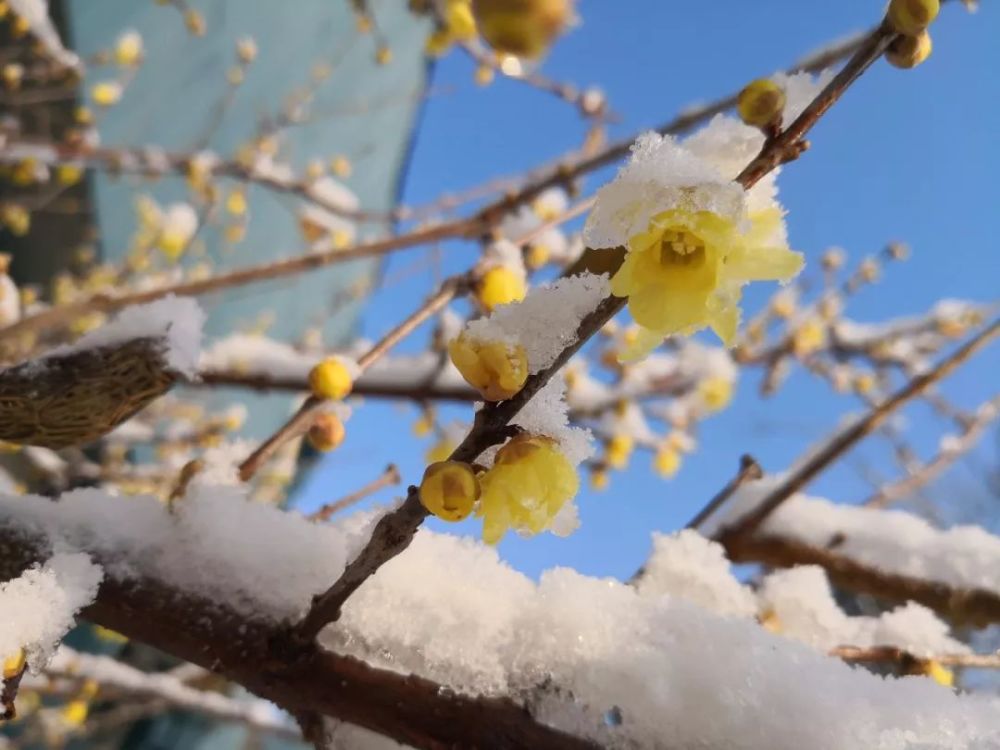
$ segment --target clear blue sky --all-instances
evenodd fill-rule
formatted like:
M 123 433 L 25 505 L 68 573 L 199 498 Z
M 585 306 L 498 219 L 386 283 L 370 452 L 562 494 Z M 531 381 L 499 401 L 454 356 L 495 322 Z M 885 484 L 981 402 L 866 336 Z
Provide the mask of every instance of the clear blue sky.
M 948 3 L 934 29 L 934 55 L 916 71 L 899 71 L 880 61 L 812 133 L 813 150 L 784 171 L 779 183 L 793 247 L 804 252 L 812 269 L 825 247 L 841 245 L 854 260 L 879 250 L 889 240 L 907 240 L 915 252 L 910 262 L 893 267 L 883 282 L 851 302 L 850 315 L 863 321 L 923 311 L 941 297 L 1000 299 L 1000 247 L 995 234 L 1000 205 L 997 181 L 1000 164 L 1000 6 L 987 0 L 978 14 L 968 15 L 957 2 Z M 820 3 L 727 0 L 680 4 L 658 0 L 584 0 L 579 7 L 583 23 L 557 45 L 541 69 L 548 75 L 584 86 L 599 85 L 622 120 L 611 133 L 619 136 L 664 121 L 686 105 L 733 91 L 748 80 L 784 67 L 825 42 L 871 25 L 884 6 L 873 0 Z M 831 397 L 826 387 L 799 371 L 778 395 L 764 402 L 755 396 L 758 379 L 753 372 L 742 378 L 737 404 L 701 426 L 699 448 L 671 483 L 651 474 L 648 454 L 636 453 L 628 472 L 613 474 L 611 487 L 602 493 L 580 492 L 582 527 L 570 538 L 505 539 L 500 551 L 514 566 L 532 574 L 555 565 L 569 565 L 590 574 L 628 576 L 647 556 L 650 530 L 672 530 L 683 524 L 734 471 L 740 453 L 750 452 L 768 469 L 781 470 L 809 443 L 826 434 L 853 400 Z M 534 166 L 578 144 L 585 129 L 571 108 L 514 82 L 500 81 L 485 90 L 472 85 L 472 65 L 457 53 L 437 65 L 433 85 L 438 92 L 426 107 L 405 189 L 406 202 L 421 204 L 439 195 Z M 348 441 L 312 475 L 299 500 L 306 508 L 349 492 L 376 476 L 390 459 L 400 466 L 406 482 L 419 482 L 426 445 L 408 432 L 417 414 L 412 406 L 365 403 L 348 425 Z M 421 254 L 394 256 L 387 269 L 388 278 L 405 276 L 372 298 L 363 333 L 375 338 L 408 313 L 434 283 Z M 854 451 L 845 465 L 821 478 L 813 489 L 845 503 L 862 499 L 868 486 L 858 473 L 864 463 L 891 475 L 894 470 L 883 445 L 874 437 Z M 997 389 L 1000 346 L 995 346 L 949 383 L 948 392 L 970 407 Z M 935 447 L 941 424 L 917 408 L 909 414 L 917 447 L 926 454 Z M 473 258 L 471 245 L 451 244 L 444 247 L 444 272 L 463 270 Z M 976 474 L 960 466 L 947 485 L 953 492 L 975 492 Z M 982 462 L 997 459 L 995 432 L 977 451 Z M 477 522 L 448 527 L 456 533 L 478 534 Z M 468 409 L 446 409 L 444 417 L 470 418 Z M 770 288 L 749 294 L 751 309 Z M 608 177 L 607 172 L 587 182 L 588 191 Z M 421 333 L 408 348 L 425 343 Z

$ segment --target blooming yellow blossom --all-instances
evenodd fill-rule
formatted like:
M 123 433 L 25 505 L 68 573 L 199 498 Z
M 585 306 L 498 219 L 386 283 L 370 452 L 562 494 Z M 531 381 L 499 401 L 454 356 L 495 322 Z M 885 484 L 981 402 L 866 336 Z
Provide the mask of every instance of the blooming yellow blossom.
M 503 266 L 497 266 L 486 271 L 476 287 L 476 298 L 486 311 L 491 311 L 497 306 L 523 300 L 526 294 L 526 286 L 524 278 L 515 271 Z
M 510 528 L 524 534 L 536 534 L 547 528 L 561 508 L 575 496 L 579 488 L 579 479 L 573 466 L 550 438 L 522 434 L 513 438 L 498 451 L 494 465 L 480 477 L 481 499 L 476 515 L 483 518 L 483 540 L 491 545 L 497 543 Z
M 425 47 L 425 51 L 428 55 L 436 57 L 442 55 L 454 44 L 458 42 L 473 40 L 477 34 L 476 22 L 472 12 L 471 0 L 446 0 L 440 16 L 441 24 L 428 38 Z
M 630 359 L 641 357 L 657 345 L 665 336 L 676 333 L 690 334 L 709 325 L 726 345 L 733 345 L 739 323 L 741 288 L 745 282 L 756 280 L 784 280 L 793 277 L 802 267 L 802 257 L 783 246 L 767 244 L 776 222 L 781 222 L 777 209 L 764 211 L 750 218 L 750 228 L 745 234 L 731 221 L 713 212 L 672 209 L 653 216 L 646 231 L 633 235 L 629 240 L 625 261 L 612 279 L 612 294 L 627 298 L 630 312 L 643 331 L 636 344 L 624 357 Z
M 353 381 L 350 371 L 343 361 L 335 357 L 329 357 L 324 359 L 312 368 L 308 377 L 310 388 L 314 396 L 324 399 L 339 400 L 347 396 L 353 387 Z
M 940 7 L 940 0 L 891 0 L 888 11 L 887 17 L 891 25 L 898 33 L 913 37 L 920 34 L 932 23 L 939 13 Z
M 457 522 L 469 516 L 480 496 L 480 485 L 472 468 L 467 464 L 456 461 L 443 461 L 429 465 L 425 471 L 419 490 L 420 501 L 429 512 L 446 521 Z
M 527 354 L 521 344 L 510 344 L 500 341 L 480 341 L 463 334 L 449 343 L 448 349 L 452 362 L 468 383 L 478 390 L 486 401 L 498 401 L 508 399 L 521 390 L 527 380 L 528 372 Z
M 121 98 L 123 91 L 121 84 L 115 81 L 103 81 L 94 84 L 91 89 L 91 98 L 95 104 L 105 107 L 111 106 L 117 103 Z

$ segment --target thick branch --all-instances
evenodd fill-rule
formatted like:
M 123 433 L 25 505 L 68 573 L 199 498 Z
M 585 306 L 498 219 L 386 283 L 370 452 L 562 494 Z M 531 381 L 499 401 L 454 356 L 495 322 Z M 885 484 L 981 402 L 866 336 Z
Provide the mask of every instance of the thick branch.
M 148 579 L 124 582 L 108 577 L 101 587 L 96 602 L 82 613 L 88 619 L 226 677 L 293 714 L 316 713 L 350 722 L 417 747 L 438 750 L 446 747 L 592 749 L 595 745 L 537 723 L 526 708 L 509 699 L 461 696 L 430 680 L 373 668 L 356 659 L 327 652 L 315 644 L 303 642 L 286 627 L 263 620 L 248 620 L 219 601 L 174 588 L 169 584 Z M 28 530 L 18 531 L 9 523 L 0 528 L 0 580 L 11 579 L 47 556 L 46 545 Z M 104 562 L 97 550 L 91 550 L 96 562 Z

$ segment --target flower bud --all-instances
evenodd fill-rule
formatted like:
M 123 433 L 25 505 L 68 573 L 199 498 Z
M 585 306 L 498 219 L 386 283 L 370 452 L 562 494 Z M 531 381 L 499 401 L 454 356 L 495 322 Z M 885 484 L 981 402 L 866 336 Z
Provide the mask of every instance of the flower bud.
M 324 399 L 337 400 L 342 399 L 350 393 L 353 385 L 351 374 L 344 362 L 335 357 L 328 357 L 320 362 L 311 369 L 308 378 L 310 388 L 314 396 Z
M 337 448 L 343 441 L 345 437 L 345 429 L 343 423 L 334 413 L 320 413 L 315 419 L 307 434 L 307 438 L 312 447 L 321 452 L 328 452 Z
M 526 285 L 523 277 L 512 269 L 502 266 L 498 266 L 487 270 L 478 283 L 476 290 L 476 298 L 486 311 L 491 311 L 497 306 L 523 300 L 526 293 Z
M 509 344 L 501 341 L 485 342 L 470 338 L 463 334 L 449 344 L 449 354 L 453 363 L 468 383 L 478 390 L 486 401 L 498 401 L 508 399 L 521 390 L 528 376 L 528 368 L 526 352 L 520 344 Z
M 456 461 L 443 461 L 427 466 L 419 490 L 419 497 L 422 504 L 429 512 L 446 521 L 457 522 L 469 516 L 480 495 L 480 488 L 478 480 L 473 470 L 468 464 Z
M 572 5 L 570 0 L 473 0 L 473 11 L 481 35 L 498 53 L 530 58 L 537 58 L 545 52 L 559 34 L 563 32 L 572 19 Z
M 762 78 L 751 82 L 738 94 L 737 107 L 738 113 L 742 121 L 748 125 L 761 128 L 769 125 L 777 121 L 783 111 L 786 101 L 785 93 L 779 85 L 769 79 Z
M 891 0 L 887 16 L 890 24 L 898 33 L 908 36 L 916 36 L 928 28 L 937 16 L 940 9 L 940 0 Z
M 914 36 L 901 36 L 892 42 L 885 54 L 886 60 L 895 67 L 903 69 L 909 69 L 915 67 L 925 61 L 930 55 L 932 51 L 932 41 L 930 35 L 924 31 Z

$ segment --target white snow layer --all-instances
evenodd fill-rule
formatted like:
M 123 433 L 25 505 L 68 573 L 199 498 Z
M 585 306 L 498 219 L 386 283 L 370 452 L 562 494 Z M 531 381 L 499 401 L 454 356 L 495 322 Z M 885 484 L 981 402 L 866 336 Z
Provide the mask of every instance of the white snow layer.
M 528 697 L 541 720 L 613 747 L 674 748 L 717 747 L 752 750 L 933 747 L 950 749 L 1000 747 L 1000 704 L 997 699 L 957 694 L 924 678 L 886 679 L 830 658 L 804 644 L 771 634 L 747 616 L 719 616 L 678 595 L 642 590 L 608 579 L 589 578 L 567 569 L 549 570 L 538 584 L 507 567 L 487 545 L 423 530 L 406 552 L 388 563 L 347 602 L 341 621 L 323 633 L 324 644 L 394 670 L 419 673 L 457 690 Z M 107 575 L 125 580 L 144 574 L 225 602 L 250 616 L 288 619 L 302 612 L 312 595 L 330 584 L 369 534 L 373 516 L 352 517 L 339 526 L 309 523 L 299 515 L 247 502 L 232 488 L 197 488 L 170 513 L 154 498 L 114 498 L 93 490 L 76 491 L 53 503 L 37 498 L 0 498 L 0 517 L 9 528 L 28 527 L 47 535 L 54 546 L 91 552 L 102 560 Z M 682 534 L 671 587 L 690 593 L 722 577 L 724 564 L 708 543 Z M 730 587 L 729 599 L 746 615 L 750 604 Z
M 171 295 L 146 304 L 128 307 L 119 312 L 112 321 L 86 334 L 68 346 L 59 347 L 49 352 L 46 356 L 61 356 L 89 349 L 117 345 L 132 339 L 145 338 L 162 338 L 165 342 L 166 363 L 169 368 L 186 377 L 196 375 L 205 314 L 194 299 Z
M 494 550 L 470 541 L 421 531 L 408 551 L 386 565 L 346 604 L 341 622 L 323 633 L 324 643 L 402 672 L 416 672 L 469 692 L 528 694 L 540 717 L 562 729 L 587 736 L 611 747 L 674 748 L 718 747 L 736 750 L 829 749 L 975 748 L 1000 747 L 1000 702 L 993 698 L 957 694 L 924 678 L 887 679 L 828 657 L 806 645 L 771 634 L 749 618 L 719 616 L 677 596 L 650 595 L 614 580 L 589 578 L 567 569 L 548 570 L 537 584 L 502 563 Z
M 941 583 L 960 589 L 977 588 L 1000 592 L 1000 538 L 978 526 L 961 525 L 941 530 L 919 516 L 900 510 L 887 510 L 838 504 L 822 498 L 796 494 L 783 503 L 764 523 L 759 531 L 760 535 L 774 535 L 791 538 L 823 549 L 837 537 L 835 552 L 863 564 L 892 573 Z M 727 504 L 727 511 L 709 524 L 722 524 L 735 519 L 753 507 L 783 480 L 781 475 L 773 475 L 744 486 Z
M 20 648 L 24 649 L 29 669 L 36 672 L 45 666 L 61 639 L 74 626 L 74 619 L 78 611 L 93 601 L 103 574 L 99 566 L 95 565 L 85 553 L 60 553 L 52 556 L 44 565 L 31 568 L 17 578 L 0 584 L 0 660 L 16 656 Z M 46 503 L 46 499 L 35 499 L 37 503 Z
M 520 343 L 524 347 L 531 373 L 536 373 L 552 365 L 563 350 L 574 340 L 581 320 L 596 309 L 598 304 L 611 293 L 607 276 L 584 273 L 579 275 L 560 279 L 531 289 L 522 301 L 499 306 L 489 315 L 469 322 L 465 328 L 469 336 L 482 341 L 500 341 Z

